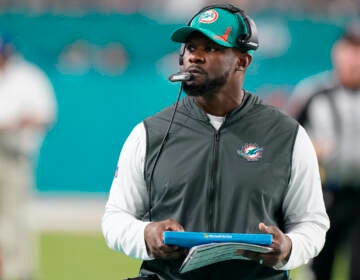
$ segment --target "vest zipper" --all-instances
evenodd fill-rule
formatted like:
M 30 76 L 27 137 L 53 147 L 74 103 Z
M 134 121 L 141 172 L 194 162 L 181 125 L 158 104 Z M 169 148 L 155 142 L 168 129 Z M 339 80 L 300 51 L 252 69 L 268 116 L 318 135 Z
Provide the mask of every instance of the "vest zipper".
M 209 218 L 208 231 L 211 232 L 214 230 L 214 225 L 213 227 L 214 221 L 213 221 L 215 202 L 214 203 L 215 195 L 215 186 L 216 174 L 218 158 L 218 150 L 220 135 L 220 130 L 219 130 L 215 132 L 214 136 L 213 155 L 213 159 L 211 169 L 211 178 L 209 192 Z

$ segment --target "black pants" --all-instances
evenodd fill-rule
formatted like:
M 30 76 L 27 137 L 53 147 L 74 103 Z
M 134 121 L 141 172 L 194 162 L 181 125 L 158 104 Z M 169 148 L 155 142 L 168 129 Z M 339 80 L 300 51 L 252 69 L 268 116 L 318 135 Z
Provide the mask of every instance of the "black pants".
M 350 241 L 351 260 L 350 263 L 350 280 L 360 280 L 360 194 L 360 189 L 343 189 L 338 190 L 325 190 L 324 193 L 325 204 L 327 205 L 327 210 L 330 220 L 330 228 L 327 234 L 324 247 L 318 257 L 313 260 L 312 269 L 314 272 L 317 280 L 330 280 L 336 254 L 338 247 L 346 241 Z

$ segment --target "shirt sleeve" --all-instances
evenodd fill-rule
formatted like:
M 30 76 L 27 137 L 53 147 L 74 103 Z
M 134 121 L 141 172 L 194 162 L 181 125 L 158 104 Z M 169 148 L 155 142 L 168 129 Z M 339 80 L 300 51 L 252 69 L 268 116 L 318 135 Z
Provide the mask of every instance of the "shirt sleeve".
M 105 207 L 105 211 L 102 221 L 102 230 L 106 241 L 109 247 L 115 250 L 123 253 L 131 257 L 144 260 L 152 259 L 147 252 L 144 237 L 144 231 L 145 227 L 149 222 L 140 221 L 148 206 L 148 199 L 145 181 L 143 176 L 146 147 L 146 135 L 143 123 L 139 123 L 132 131 L 125 142 L 120 155 L 115 175 L 111 187 L 108 200 Z
M 294 146 L 291 173 L 291 177 L 288 190 L 283 203 L 283 209 L 285 221 L 285 232 L 292 241 L 292 250 L 288 262 L 284 265 L 275 267 L 275 269 L 286 270 L 290 270 L 307 263 L 313 258 L 319 254 L 325 242 L 326 233 L 329 227 L 329 219 L 326 213 L 323 196 L 318 164 L 316 154 L 310 139 L 304 129 L 300 125 Z

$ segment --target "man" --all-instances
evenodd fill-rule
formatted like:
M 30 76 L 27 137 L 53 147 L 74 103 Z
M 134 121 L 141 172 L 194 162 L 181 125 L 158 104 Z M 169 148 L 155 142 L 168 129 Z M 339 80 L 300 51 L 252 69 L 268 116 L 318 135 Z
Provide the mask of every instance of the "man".
M 124 144 L 119 160 L 117 174 L 114 178 L 102 223 L 103 233 L 109 246 L 132 257 L 143 259 L 140 275 L 153 275 L 154 279 L 288 279 L 287 271 L 307 262 L 321 251 L 329 225 L 323 201 L 316 157 L 310 141 L 304 130 L 293 120 L 271 107 L 264 105 L 261 100 L 243 89 L 243 83 L 245 72 L 252 59 L 248 51 L 256 49 L 256 30 L 252 20 L 232 6 L 214 5 L 203 9 L 193 17 L 188 25 L 175 31 L 172 36 L 173 41 L 185 43 L 181 56 L 182 70 L 191 73 L 191 80 L 182 83 L 187 96 L 180 101 L 169 135 L 164 138 L 174 108 L 168 108 L 137 125 Z M 177 273 L 185 252 L 183 248 L 163 245 L 163 231 L 185 231 L 268 233 L 273 235 L 272 254 L 243 253 L 249 259 L 221 262 L 182 274 Z
M 46 76 L 35 66 L 23 60 L 15 51 L 12 43 L 8 36 L 2 35 L 0 39 L 0 279 L 29 279 L 33 277 L 35 256 L 33 239 L 31 235 L 27 213 L 30 196 L 30 191 L 33 185 L 33 165 L 44 134 L 46 130 L 54 120 L 56 107 L 52 87 Z
M 310 92 L 309 97 L 297 115 L 299 121 L 305 128 L 314 144 L 323 172 L 325 202 L 332 226 L 327 235 L 327 241 L 322 252 L 314 261 L 312 267 L 317 279 L 330 279 L 337 250 L 342 243 L 350 237 L 351 243 L 350 249 L 351 253 L 350 279 L 360 279 L 359 258 L 358 253 L 360 249 L 360 147 L 360 28 L 360 22 L 354 22 L 348 27 L 343 35 L 334 45 L 332 49 L 332 58 L 334 70 L 326 72 L 326 75 L 311 77 L 301 82 L 297 88 L 297 92 L 305 91 L 303 87 L 315 89 Z

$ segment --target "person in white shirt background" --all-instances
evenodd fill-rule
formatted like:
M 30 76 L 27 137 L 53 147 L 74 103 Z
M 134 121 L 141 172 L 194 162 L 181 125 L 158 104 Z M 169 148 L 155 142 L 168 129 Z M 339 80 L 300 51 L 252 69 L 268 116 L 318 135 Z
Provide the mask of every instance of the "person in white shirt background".
M 326 207 L 332 225 L 327 234 L 327 241 L 322 251 L 312 264 L 312 268 L 316 279 L 321 280 L 331 279 L 336 256 L 344 244 L 348 244 L 349 260 L 349 279 L 360 279 L 360 269 L 359 265 L 360 259 L 358 255 L 360 245 L 360 114 L 360 21 L 352 21 L 345 27 L 342 35 L 336 40 L 331 48 L 331 56 L 333 69 L 306 78 L 298 84 L 291 99 L 289 108 L 297 108 L 289 111 L 307 131 L 315 147 L 322 171 L 323 190 Z
M 46 132 L 55 121 L 57 108 L 55 95 L 51 83 L 43 71 L 37 66 L 25 60 L 16 50 L 11 37 L 7 34 L 1 34 L 0 39 L 0 279 L 22 279 L 33 279 L 36 256 L 36 247 L 27 216 L 27 209 L 31 196 L 31 190 L 34 184 L 34 169 L 38 152 Z

